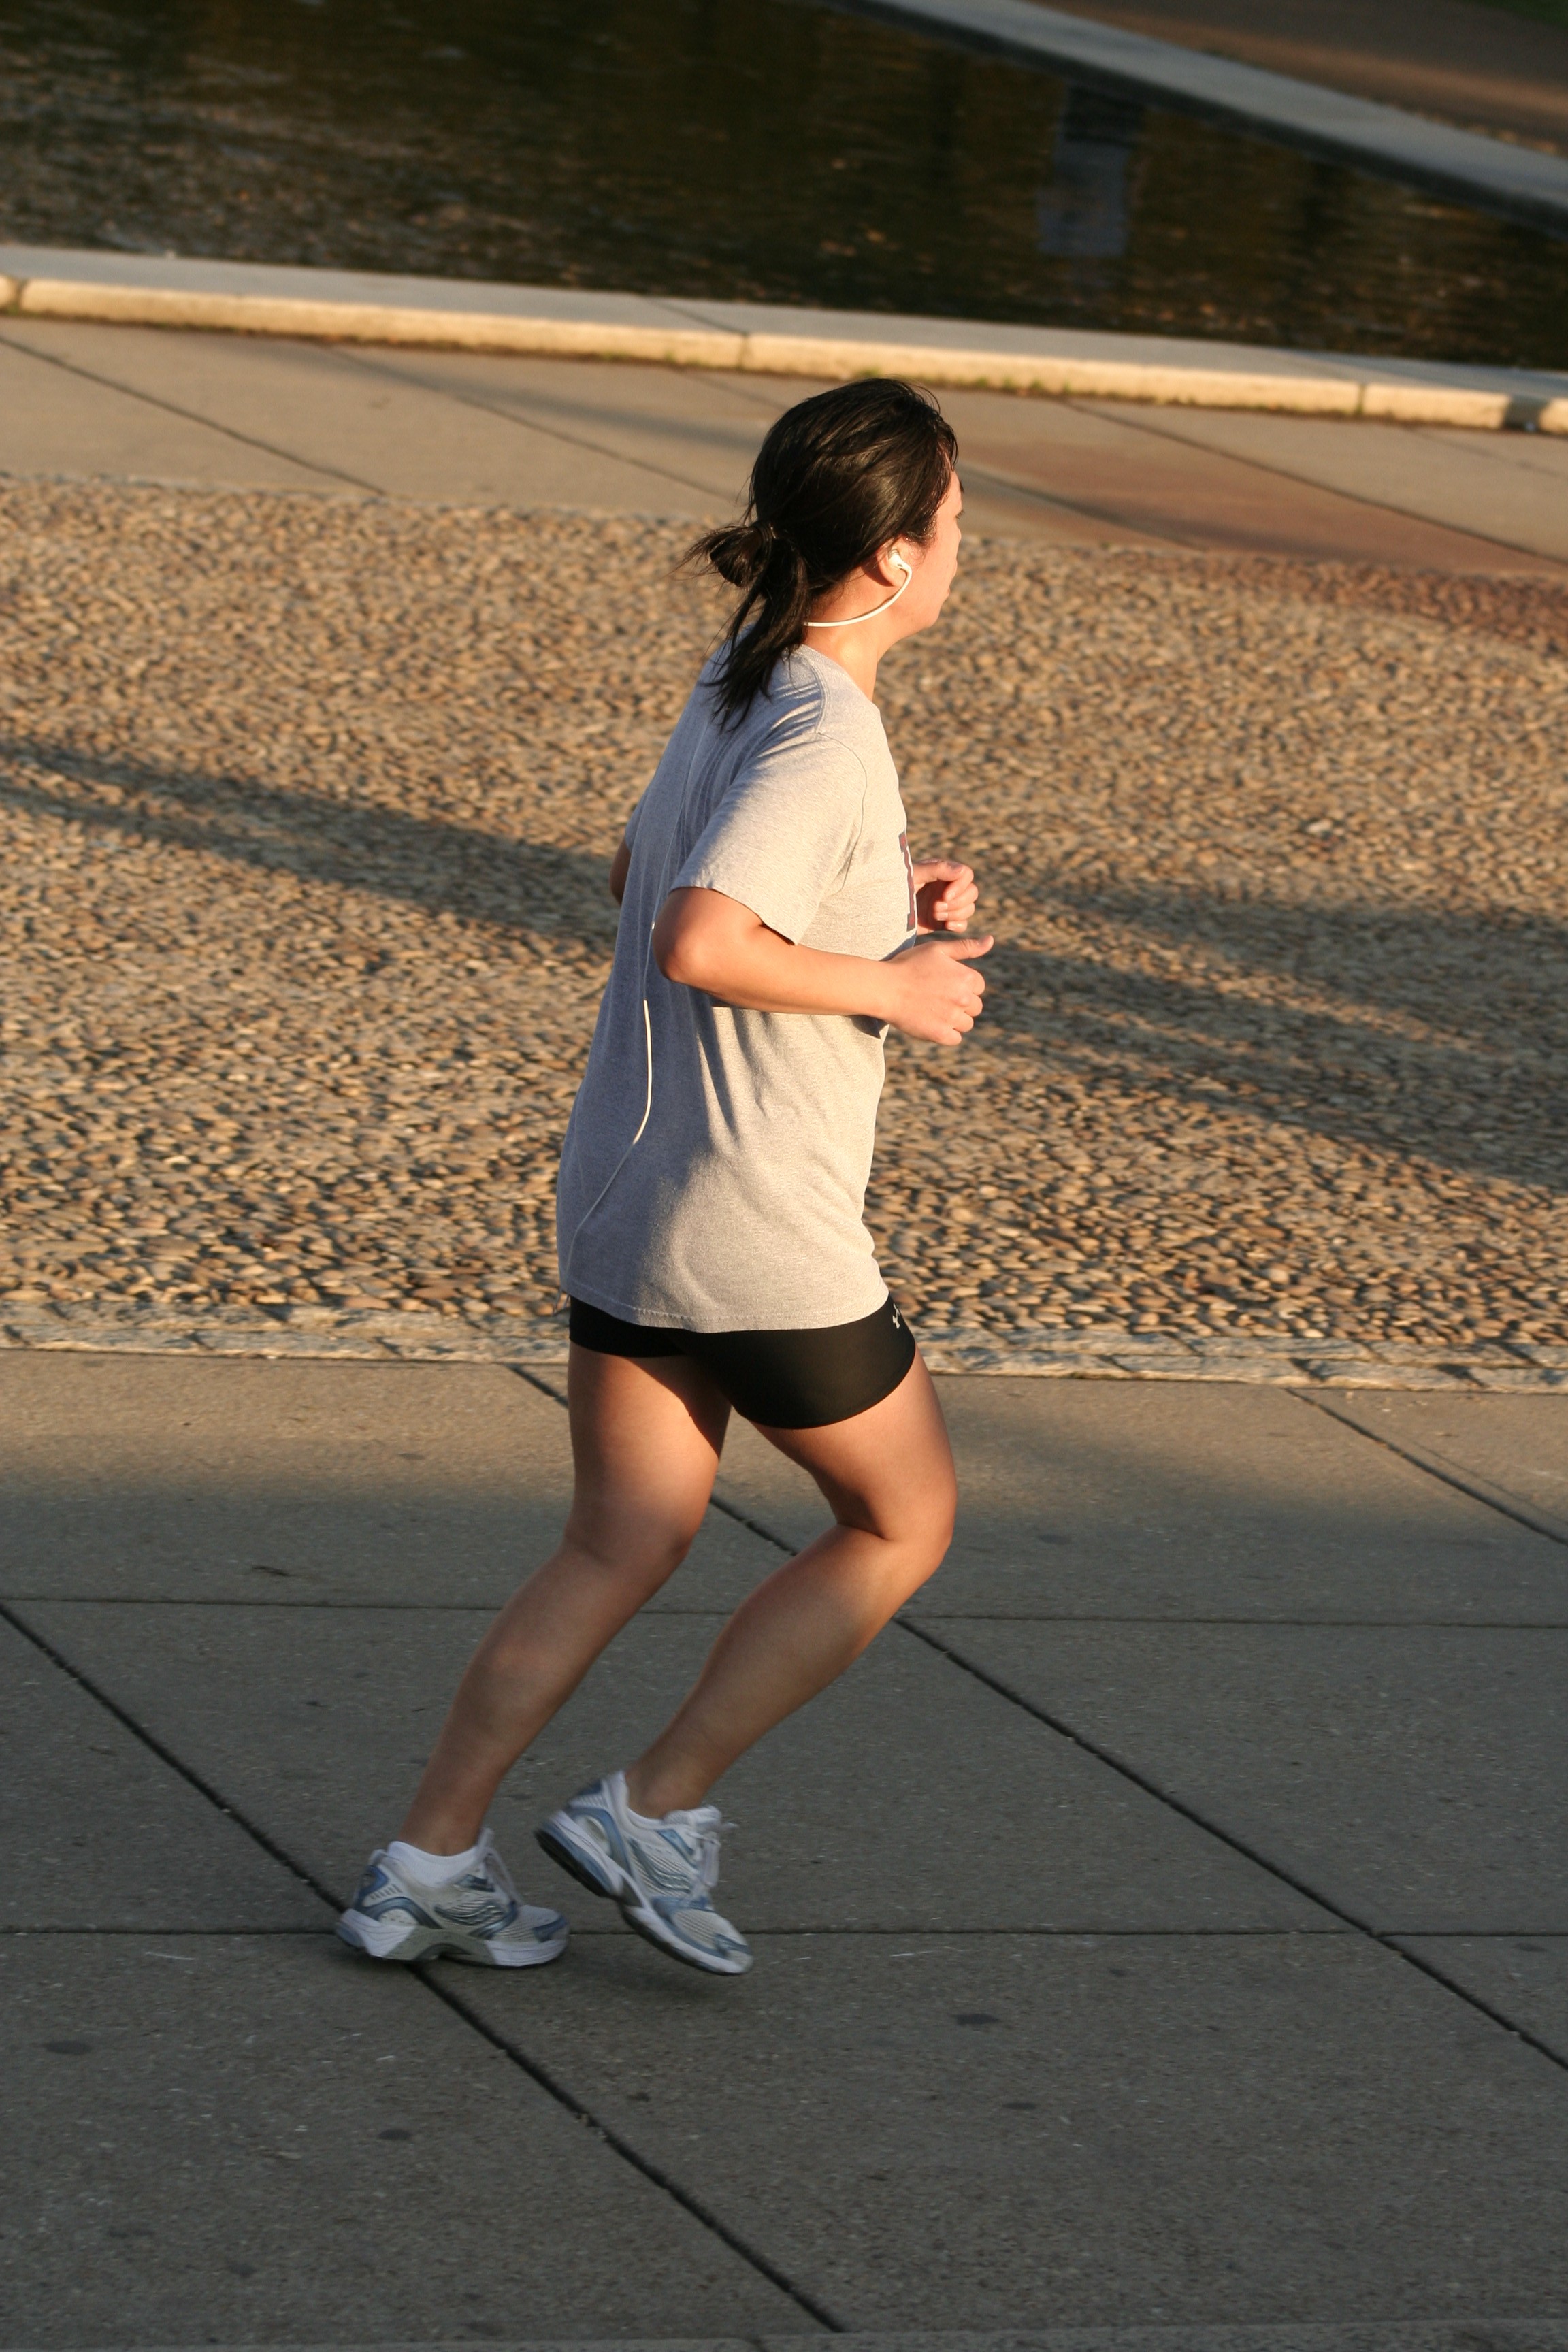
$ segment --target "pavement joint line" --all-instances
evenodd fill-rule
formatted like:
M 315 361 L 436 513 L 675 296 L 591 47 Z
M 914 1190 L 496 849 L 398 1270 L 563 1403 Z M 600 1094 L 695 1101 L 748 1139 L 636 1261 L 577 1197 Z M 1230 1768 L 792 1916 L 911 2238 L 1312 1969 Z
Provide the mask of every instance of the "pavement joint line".
M 328 464 L 308 458 L 88 368 L 53 353 L 41 352 L 0 332 L 0 341 L 5 348 L 117 393 L 166 414 L 216 433 L 228 439 L 378 497 L 385 494 L 378 487 Z
M 76 1594 L 10 1592 L 4 1599 L 16 1606 L 34 1605 L 69 1608 L 169 1608 L 263 1610 L 299 1613 L 311 1612 L 465 1613 L 474 1615 L 491 1613 L 501 1604 L 494 1601 L 403 1601 L 302 1598 L 297 1601 L 282 1597 L 270 1601 L 258 1597 L 164 1594 Z M 665 1606 L 654 1612 L 659 1616 L 703 1618 L 722 1622 L 730 1612 L 722 1609 Z
M 1184 340 L 746 303 L 711 303 L 633 295 L 61 248 L 0 246 L 0 311 L 26 318 L 228 331 L 325 342 L 616 360 L 761 376 L 846 380 L 868 373 L 904 373 L 938 384 L 1039 395 L 1352 418 L 1399 424 L 1568 434 L 1568 380 L 1561 373 L 1394 361 Z M 1534 152 L 1475 140 L 1526 173 L 1543 163 Z M 1010 7 L 1020 20 L 1042 16 L 1027 0 L 964 0 L 964 5 Z M 1568 164 L 1551 159 L 1565 179 L 1561 218 L 1568 234 Z M 1221 62 L 1172 50 L 1192 66 Z M 1436 126 L 1394 117 L 1429 133 Z
M 673 2341 L 679 2352 L 814 2352 L 826 2342 L 844 2345 L 847 2352 L 1568 2352 L 1568 2332 L 1556 2313 L 1542 2319 L 1488 2318 L 1483 2310 L 1465 2319 L 1314 2321 L 1101 2323 L 1007 2329 L 847 2329 L 828 2337 L 781 2332 L 708 2337 L 525 2338 L 483 2339 L 490 2352 L 654 2352 Z M 475 2337 L 379 2344 L 292 2341 L 286 2352 L 473 2352 Z M 209 2337 L 195 2345 L 157 2346 L 153 2352 L 272 2352 L 272 2347 Z
M 962 1941 L 1028 1937 L 1042 1940 L 1087 1937 L 1126 1939 L 1158 1938 L 1175 1940 L 1237 1937 L 1283 1940 L 1303 1936 L 1349 1939 L 1357 1932 L 1342 1926 L 1306 1927 L 1291 1928 L 1247 1927 L 1106 1927 L 1091 1924 L 964 1927 L 905 1923 L 886 1926 L 776 1926 L 747 1931 L 758 1941 L 800 1938 L 912 1937 L 931 1941 Z M 1538 1935 L 1563 1939 L 1562 1930 L 1521 1928 L 1495 1931 L 1456 1929 L 1437 1931 L 1419 1929 L 1388 1931 L 1415 1936 L 1494 1933 L 1503 1939 Z M 573 1937 L 613 1937 L 624 1931 L 616 1927 L 573 1927 Z M 184 1931 L 166 1929 L 156 1931 L 172 1935 Z
M 234 1822 L 269 1855 L 335 1912 L 342 1905 L 328 1888 L 244 1811 L 226 1801 L 223 1794 L 31 1624 L 8 1600 L 0 1600 L 0 1619 L 31 1644 L 216 1810 Z
M 836 2335 L 848 2333 L 848 2326 L 717 2215 L 711 2208 L 586 2108 L 540 2063 L 529 2057 L 515 2041 L 470 2007 L 462 1995 L 432 1975 L 429 1964 L 419 1963 L 415 1971 L 439 2000 L 506 2056 L 616 2153 L 774 2285 L 809 2316 Z
M 1416 185 L 1552 231 L 1568 226 L 1568 165 L 1557 155 L 1525 150 L 1534 160 L 1522 165 L 1513 143 L 1454 127 L 1385 103 L 1360 98 L 1316 83 L 1020 0 L 827 0 L 838 12 L 871 17 L 951 46 L 1005 58 L 1187 113 L 1403 184 Z
M 959 1941 L 1028 1937 L 1043 1940 L 1081 1937 L 1142 1939 L 1243 1938 L 1284 1940 L 1300 1936 L 1350 1938 L 1355 1931 L 1338 1926 L 1289 1928 L 1245 1927 L 1101 1927 L 1095 1924 L 964 1927 L 905 1923 L 883 1927 L 831 1925 L 777 1926 L 749 1931 L 757 1941 L 790 1938 L 894 1938 L 909 1937 L 928 1940 Z M 171 1926 L 165 1923 L 144 1927 L 110 1925 L 77 1927 L 0 1925 L 0 1937 L 158 1937 L 186 1939 L 268 1936 L 331 1942 L 336 1935 L 332 1928 Z M 1416 1937 L 1460 1935 L 1472 1941 L 1490 1935 L 1502 1941 L 1529 1937 L 1565 1940 L 1562 1929 L 1515 1927 L 1502 1930 L 1424 1928 L 1387 1931 Z M 616 1938 L 631 1931 L 619 1927 L 589 1925 L 572 1927 L 572 1940 Z
M 696 481 L 648 458 L 628 457 L 625 452 L 537 421 L 503 405 L 447 385 L 437 386 L 422 385 L 421 391 L 495 417 L 522 430 L 533 432 L 573 447 L 585 450 L 632 469 L 651 473 L 706 497 L 718 498 L 709 484 Z M 378 365 L 357 351 L 339 350 L 338 357 L 384 383 L 405 383 L 408 380 Z
M 1209 1820 L 1199 1809 L 1163 1787 L 1157 1780 L 934 1637 L 931 1632 L 900 1613 L 892 1622 L 999 1696 L 1013 1704 L 1298 1894 L 1435 1983 L 1543 2057 L 1560 2072 L 1568 2073 L 1568 2056 L 1447 1973 L 1424 1954 L 1409 1952 L 1397 1938 L 1412 1931 L 1378 1928 L 1232 1832 Z
M 1034 1613 L 979 1609 L 924 1612 L 923 1621 L 939 1626 L 951 1622 L 1065 1626 L 1084 1625 L 1351 1631 L 1373 1630 L 1540 1633 L 1568 1630 L 1568 1619 L 1434 1619 L 1424 1617 L 1291 1618 L 1272 1616 L 1204 1616 L 1183 1613 L 1147 1615 L 1052 1612 Z M 11 1605 L 81 1609 L 170 1609 L 264 1611 L 291 1613 L 443 1613 L 479 1616 L 491 1614 L 500 1603 L 489 1599 L 470 1601 L 301 1599 L 168 1594 L 12 1592 L 4 1597 Z M 655 1617 L 725 1622 L 731 1612 L 724 1609 L 666 1604 L 651 1612 Z M 714 1497 L 710 1506 L 782 1550 L 781 1540 Z
M 1207 541 L 1184 536 L 1166 524 L 1158 531 L 1129 522 L 1124 515 L 1098 501 L 1068 498 L 995 468 L 963 463 L 962 477 L 968 490 L 999 489 L 1056 512 L 1083 517 L 1133 534 L 1138 540 L 1157 547 L 1171 547 L 1187 552 L 1207 552 Z M 1074 399 L 1064 404 L 1075 409 L 1083 406 L 1088 414 L 1099 413 Z
M 35 1605 L 68 1608 L 169 1608 L 263 1610 L 299 1613 L 311 1612 L 465 1613 L 474 1615 L 491 1613 L 501 1604 L 492 1600 L 463 1601 L 403 1601 L 302 1598 L 297 1601 L 284 1597 L 269 1601 L 259 1597 L 165 1594 L 89 1593 L 73 1594 L 10 1592 L 4 1599 L 17 1606 Z M 730 1612 L 722 1609 L 665 1606 L 654 1612 L 659 1616 L 705 1618 L 722 1622 Z
M 469 2009 L 461 1998 L 434 1978 L 427 1964 L 418 1963 L 410 1971 L 440 2001 L 501 2052 L 561 2106 L 789 2297 L 808 2316 L 835 2334 L 846 2333 L 846 2325 L 721 2220 L 660 2167 L 595 2116 L 541 2063 Z M 109 1694 L 4 1601 L 0 1601 L 0 1617 L 121 1724 L 127 1730 L 336 1913 L 342 1907 L 340 1897 L 241 1809 L 226 1801 L 220 1791 Z
M 826 2343 L 842 2344 L 847 2352 L 1568 2352 L 1568 2328 L 1557 2312 L 1542 2318 L 1489 2317 L 1485 2308 L 1461 2319 L 1220 2322 L 1133 2322 L 977 2329 L 848 2329 L 834 2336 L 781 2332 L 673 2339 L 677 2352 L 813 2352 Z M 672 2338 L 510 2338 L 490 2342 L 489 2352 L 657 2352 Z M 472 2352 L 474 2337 L 380 2344 L 296 2342 L 286 2352 Z M 271 2347 L 208 2338 L 196 2345 L 155 2347 L 155 2352 L 271 2352 Z
M 752 1517 L 735 1506 L 721 1498 L 716 1494 L 710 1496 L 710 1507 L 717 1509 L 731 1519 L 784 1552 L 787 1558 L 796 1557 L 795 1547 L 787 1543 L 762 1522 Z
M 1067 1625 L 1192 1626 L 1231 1628 L 1351 1631 L 1372 1630 L 1409 1631 L 1443 1630 L 1536 1633 L 1568 1629 L 1568 1616 L 1561 1623 L 1536 1619 L 1500 1620 L 1344 1617 L 1209 1616 L 1183 1613 L 1155 1615 L 1058 1612 L 1037 1614 L 1001 1611 L 955 1610 L 950 1612 L 925 1612 L 923 1621 L 939 1625 L 951 1622 Z M 666 1610 L 663 1614 L 718 1613 Z
M 1373 513 L 1395 515 L 1405 520 L 1429 523 L 1433 519 L 1413 508 L 1400 506 L 1336 484 L 1330 486 L 1282 465 L 1268 461 L 1233 448 L 1224 453 L 1233 462 L 1321 493 L 1331 487 L 1331 494 Z M 1468 537 L 1482 546 L 1517 554 L 1538 555 L 1540 551 L 1466 525 L 1455 526 L 1456 534 Z M 1185 437 L 1145 418 L 1127 416 L 1115 420 L 1128 430 L 1143 432 L 1168 444 L 1178 443 L 1186 448 L 1194 446 Z M 1070 400 L 1068 406 L 1090 408 L 1090 404 Z M 1116 518 L 1100 517 L 1113 521 Z
M 242 1937 L 249 1938 L 264 1937 L 331 1940 L 335 1932 L 329 1925 L 318 1928 L 233 1925 L 221 1927 L 159 1924 L 134 1926 L 108 1923 L 78 1927 L 11 1925 L 0 1924 L 0 1937 L 158 1937 L 184 1939 Z
M 1369 1428 L 1337 1408 L 1331 1398 L 1297 1389 L 1289 1391 L 1305 1404 L 1317 1408 L 1338 1423 L 1505 1517 L 1559 1544 L 1568 1544 L 1568 1522 L 1534 1506 L 1478 1474 L 1415 1441 Z

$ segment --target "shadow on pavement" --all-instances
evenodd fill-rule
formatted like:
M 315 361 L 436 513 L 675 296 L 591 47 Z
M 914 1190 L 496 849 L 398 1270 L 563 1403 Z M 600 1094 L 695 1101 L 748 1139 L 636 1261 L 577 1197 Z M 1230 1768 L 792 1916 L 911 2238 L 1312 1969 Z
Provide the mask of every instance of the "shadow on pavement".
M 1146 887 L 1051 895 L 1075 926 L 1105 927 L 1102 952 L 1055 953 L 1003 942 L 987 961 L 988 1010 L 972 1042 L 981 1053 L 1030 1052 L 1047 1040 L 1052 1058 L 1105 1076 L 1119 1066 L 1133 1085 L 1185 1101 L 1222 1093 L 1228 1112 L 1260 1121 L 1290 1120 L 1332 1137 L 1513 1182 L 1568 1191 L 1568 926 L 1542 919 L 1354 901 L 1329 906 Z
M 1105 1073 L 1118 1060 L 1134 1082 L 1186 1100 L 1222 1089 L 1230 1109 L 1494 1177 L 1563 1191 L 1568 1162 L 1568 1095 L 1557 1079 L 1568 1058 L 1568 927 L 1547 919 L 1355 901 L 1329 906 L 1149 887 L 1052 893 L 1072 920 L 1106 926 L 1104 952 L 1055 953 L 1003 942 L 989 959 L 990 1004 L 973 1043 L 982 1053 L 1036 1052 L 1043 1036 L 1056 1057 Z M 422 908 L 610 950 L 616 927 L 601 856 L 374 804 L 121 759 L 95 760 L 66 745 L 16 740 L 0 746 L 20 776 L 0 784 L 0 798 L 23 810 L 392 898 Z
M 13 763 L 13 780 L 0 781 L 0 800 L 28 813 L 221 856 L 262 871 L 278 870 L 517 929 L 540 930 L 606 949 L 613 943 L 616 911 L 605 887 L 606 863 L 602 856 L 484 831 L 449 820 L 418 817 L 376 803 L 318 795 L 248 780 L 114 758 L 96 761 L 71 745 L 0 740 L 0 760 Z

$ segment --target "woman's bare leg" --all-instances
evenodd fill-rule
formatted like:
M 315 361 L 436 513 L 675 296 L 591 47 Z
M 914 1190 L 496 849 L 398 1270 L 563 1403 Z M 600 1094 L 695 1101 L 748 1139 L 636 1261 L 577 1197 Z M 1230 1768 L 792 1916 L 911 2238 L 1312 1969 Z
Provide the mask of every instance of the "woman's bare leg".
M 834 1512 L 837 1525 L 769 1578 L 740 1608 L 722 1631 L 697 1684 L 668 1727 L 626 1773 L 627 1796 L 636 1811 L 653 1817 L 701 1803 L 712 1784 L 760 1737 L 837 1677 L 940 1564 L 951 1539 L 956 1489 L 950 1448 L 939 1402 L 923 1364 L 918 1359 L 897 1391 L 866 1412 L 821 1429 L 761 1433 L 813 1474 Z
M 399 1835 L 430 1853 L 462 1853 L 476 1842 L 501 1778 L 575 1688 L 607 1643 L 682 1561 L 707 1507 L 730 1410 L 714 1383 L 689 1358 L 627 1360 L 573 1347 L 568 1384 L 576 1487 L 562 1545 L 507 1604 L 484 1636 L 461 1683 Z

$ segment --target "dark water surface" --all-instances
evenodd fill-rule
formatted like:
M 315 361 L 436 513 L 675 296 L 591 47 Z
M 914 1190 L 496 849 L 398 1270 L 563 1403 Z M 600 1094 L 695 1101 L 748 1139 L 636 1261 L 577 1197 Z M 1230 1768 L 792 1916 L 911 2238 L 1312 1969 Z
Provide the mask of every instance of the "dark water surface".
M 928 313 L 1517 364 L 1568 366 L 1568 243 L 1343 168 L 792 0 L 0 0 L 0 239 Z

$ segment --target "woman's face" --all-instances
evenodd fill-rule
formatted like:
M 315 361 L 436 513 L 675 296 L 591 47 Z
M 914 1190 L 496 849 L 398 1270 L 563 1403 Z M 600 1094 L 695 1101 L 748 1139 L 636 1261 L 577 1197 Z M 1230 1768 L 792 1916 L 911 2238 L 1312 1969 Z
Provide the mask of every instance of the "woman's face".
M 906 594 L 889 614 L 890 621 L 903 617 L 899 635 L 911 635 L 932 625 L 940 614 L 956 572 L 962 535 L 960 522 L 963 507 L 962 484 L 954 470 L 926 542 L 899 541 L 899 551 L 910 565 L 914 575 Z M 895 566 L 895 585 L 901 577 Z

